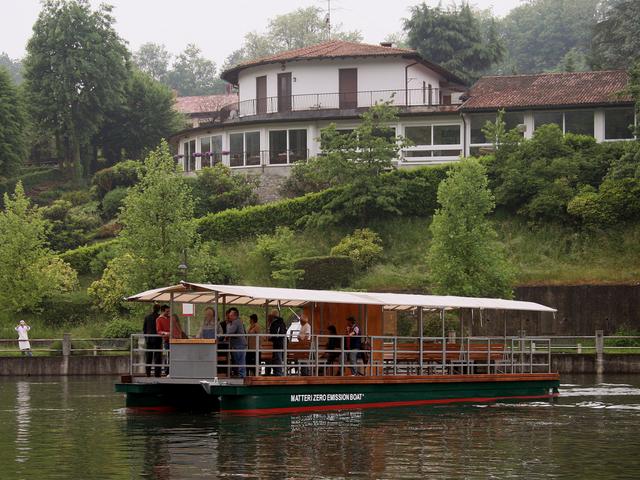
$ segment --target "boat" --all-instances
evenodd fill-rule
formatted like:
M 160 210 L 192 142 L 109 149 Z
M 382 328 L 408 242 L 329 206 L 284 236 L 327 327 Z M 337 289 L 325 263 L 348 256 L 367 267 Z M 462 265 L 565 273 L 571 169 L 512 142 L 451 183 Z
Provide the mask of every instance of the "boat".
M 128 297 L 128 301 L 168 303 L 173 314 L 180 304 L 212 306 L 216 326 L 230 307 L 263 312 L 266 317 L 273 311 L 306 316 L 311 326 L 312 338 L 300 340 L 284 333 L 279 345 L 273 346 L 274 335 L 265 333 L 253 335 L 252 359 L 245 367 L 253 371 L 242 379 L 230 375 L 240 365 L 231 365 L 229 339 L 235 335 L 226 335 L 215 338 L 173 338 L 164 354 L 169 374 L 158 378 L 145 376 L 144 345 L 140 335 L 132 335 L 130 372 L 116 384 L 116 391 L 126 394 L 126 406 L 132 408 L 210 410 L 243 415 L 445 404 L 554 399 L 559 393 L 559 375 L 551 370 L 550 340 L 539 337 L 506 336 L 507 311 L 533 315 L 555 314 L 555 309 L 537 303 L 502 299 L 387 293 L 338 291 L 207 284 L 181 282 L 176 285 L 150 290 Z M 490 312 L 503 317 L 506 335 L 497 337 L 464 335 L 466 319 L 488 316 Z M 426 319 L 439 319 L 440 330 L 437 336 L 424 336 Z M 459 336 L 454 336 L 445 329 L 455 314 L 460 322 Z M 345 335 L 349 316 L 360 327 L 359 335 Z M 341 335 L 328 334 L 331 323 Z M 411 326 L 411 332 L 399 332 L 402 321 L 405 329 Z M 354 336 L 359 338 L 360 348 L 355 348 Z M 271 377 L 270 372 L 283 374 Z

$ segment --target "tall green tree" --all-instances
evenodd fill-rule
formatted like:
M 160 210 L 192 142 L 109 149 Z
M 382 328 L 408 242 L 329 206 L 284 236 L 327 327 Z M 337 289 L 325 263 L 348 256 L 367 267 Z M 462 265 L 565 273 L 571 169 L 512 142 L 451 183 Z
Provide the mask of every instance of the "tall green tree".
M 169 69 L 169 63 L 172 55 L 167 50 L 165 45 L 148 42 L 140 46 L 138 50 L 133 53 L 133 60 L 135 64 L 140 70 L 148 75 L 155 80 L 160 82 L 164 81 Z
M 39 209 L 31 205 L 19 181 L 12 196 L 4 194 L 4 208 L 0 213 L 0 283 L 0 289 L 3 293 L 3 303 L 5 308 L 12 312 L 37 309 L 42 300 L 73 288 L 76 284 L 77 276 L 76 272 L 49 249 L 47 245 L 48 222 L 44 220 Z
M 129 77 L 125 90 L 124 102 L 116 106 L 107 116 L 94 142 L 101 146 L 102 152 L 109 164 L 114 164 L 123 158 L 140 159 L 150 150 L 158 145 L 162 139 L 167 137 L 185 126 L 187 120 L 174 109 L 175 98 L 173 92 L 166 86 L 153 79 L 148 75 L 134 68 L 130 72 Z
M 341 24 L 332 23 L 330 33 L 325 11 L 318 7 L 312 6 L 304 8 L 299 8 L 292 12 L 271 18 L 265 33 L 250 32 L 245 35 L 245 40 L 241 48 L 233 52 L 226 60 L 223 69 L 228 68 L 238 63 L 274 54 L 282 51 L 300 48 L 319 43 L 332 39 L 337 39 L 351 41 L 362 41 L 362 34 L 357 31 L 343 31 Z
M 498 37 L 496 26 L 491 20 L 484 29 L 479 17 L 466 2 L 459 6 L 454 5 L 444 10 L 441 6 L 431 7 L 423 3 L 411 8 L 411 17 L 404 20 L 404 28 L 406 32 L 408 44 L 427 59 L 440 65 L 468 82 L 472 82 L 491 66 L 501 60 L 503 53 L 502 44 Z
M 32 116 L 38 125 L 56 136 L 61 147 L 65 165 L 79 178 L 87 171 L 90 155 L 80 155 L 103 124 L 105 112 L 111 111 L 123 101 L 127 82 L 129 53 L 113 27 L 114 19 L 111 14 L 112 7 L 104 5 L 93 11 L 88 0 L 45 0 L 41 11 L 33 28 L 33 35 L 28 42 L 25 63 L 25 82 Z
M 189 44 L 176 58 L 171 69 L 166 75 L 166 84 L 177 91 L 180 96 L 203 95 L 208 95 L 216 93 L 224 93 L 225 89 L 224 82 L 216 74 L 216 66 L 214 62 L 206 58 L 201 54 L 201 50 L 195 44 Z
M 566 70 L 567 62 L 573 63 L 575 70 L 584 70 L 591 40 L 592 29 L 596 21 L 600 0 L 530 0 L 511 10 L 499 23 L 499 34 L 504 43 L 506 51 L 502 62 L 495 65 L 492 71 L 500 74 L 533 73 L 556 70 Z
M 11 59 L 5 51 L 0 54 L 0 67 L 6 68 L 14 83 L 19 84 L 21 83 L 23 79 L 22 72 L 23 68 L 22 63 L 19 59 Z
M 591 45 L 592 45 L 590 61 L 594 69 L 626 69 L 631 62 L 640 60 L 640 38 L 638 34 L 640 30 L 640 3 L 636 0 L 610 0 L 604 2 L 602 16 L 594 27 Z
M 27 147 L 26 143 L 25 130 L 27 126 L 27 119 L 23 103 L 16 87 L 13 83 L 8 72 L 2 67 L 0 67 L 0 176 L 8 176 L 15 172 L 18 167 L 22 164 L 27 154 Z
M 496 240 L 497 236 L 487 217 L 494 207 L 494 198 L 488 187 L 488 181 L 484 167 L 476 159 L 466 159 L 453 166 L 438 189 L 438 200 L 440 207 L 435 213 L 430 229 L 433 236 L 428 258 L 430 277 L 435 292 L 439 294 L 470 296 L 488 296 L 506 298 L 512 298 L 513 274 L 505 256 L 502 246 Z

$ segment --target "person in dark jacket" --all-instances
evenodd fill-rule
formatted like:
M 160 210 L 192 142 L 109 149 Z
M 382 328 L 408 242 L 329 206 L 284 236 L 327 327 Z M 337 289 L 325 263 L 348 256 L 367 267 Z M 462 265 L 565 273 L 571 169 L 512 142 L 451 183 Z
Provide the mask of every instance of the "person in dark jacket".
M 145 338 L 145 348 L 148 350 L 159 350 L 157 351 L 145 351 L 145 365 L 146 375 L 148 378 L 151 374 L 152 364 L 154 367 L 154 373 L 155 377 L 160 377 L 162 360 L 162 342 L 160 337 L 154 336 L 145 336 L 148 335 L 157 335 L 156 324 L 156 320 L 159 315 L 160 308 L 160 304 L 153 304 L 153 310 L 144 318 L 143 331 Z
M 273 350 L 271 363 L 274 365 L 272 371 L 274 376 L 283 376 L 284 372 L 282 367 L 283 363 L 284 345 L 285 337 L 287 330 L 286 324 L 282 318 L 277 310 L 273 310 L 268 316 L 269 324 L 269 334 L 273 336 L 268 338 L 272 344 Z

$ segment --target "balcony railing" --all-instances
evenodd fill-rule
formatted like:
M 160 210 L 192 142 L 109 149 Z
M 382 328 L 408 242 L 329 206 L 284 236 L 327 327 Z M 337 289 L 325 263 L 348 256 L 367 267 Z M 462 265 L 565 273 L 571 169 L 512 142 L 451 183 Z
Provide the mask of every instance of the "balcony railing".
M 340 109 L 368 108 L 378 103 L 387 102 L 399 107 L 422 106 L 438 106 L 460 104 L 460 100 L 454 96 L 455 92 L 449 90 L 437 88 L 423 88 L 419 89 L 406 89 L 327 93 L 301 94 L 286 96 L 275 96 L 246 100 L 226 105 L 220 115 L 223 120 L 237 116 L 242 117 L 265 114 Z

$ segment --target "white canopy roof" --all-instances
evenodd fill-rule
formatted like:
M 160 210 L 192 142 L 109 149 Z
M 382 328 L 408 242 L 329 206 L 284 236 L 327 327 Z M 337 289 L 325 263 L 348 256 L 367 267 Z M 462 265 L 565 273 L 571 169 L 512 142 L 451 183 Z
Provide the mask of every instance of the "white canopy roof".
M 296 289 L 248 286 L 201 284 L 182 282 L 177 285 L 150 290 L 128 297 L 127 301 L 148 302 L 169 302 L 173 295 L 173 301 L 183 303 L 214 303 L 217 294 L 220 302 L 230 305 L 249 305 L 262 306 L 268 303 L 274 304 L 278 301 L 281 306 L 301 307 L 309 303 L 335 303 L 369 305 L 378 305 L 388 310 L 410 310 L 419 307 L 429 310 L 456 309 L 485 309 L 542 312 L 555 312 L 555 309 L 532 302 L 485 298 L 384 293 Z

